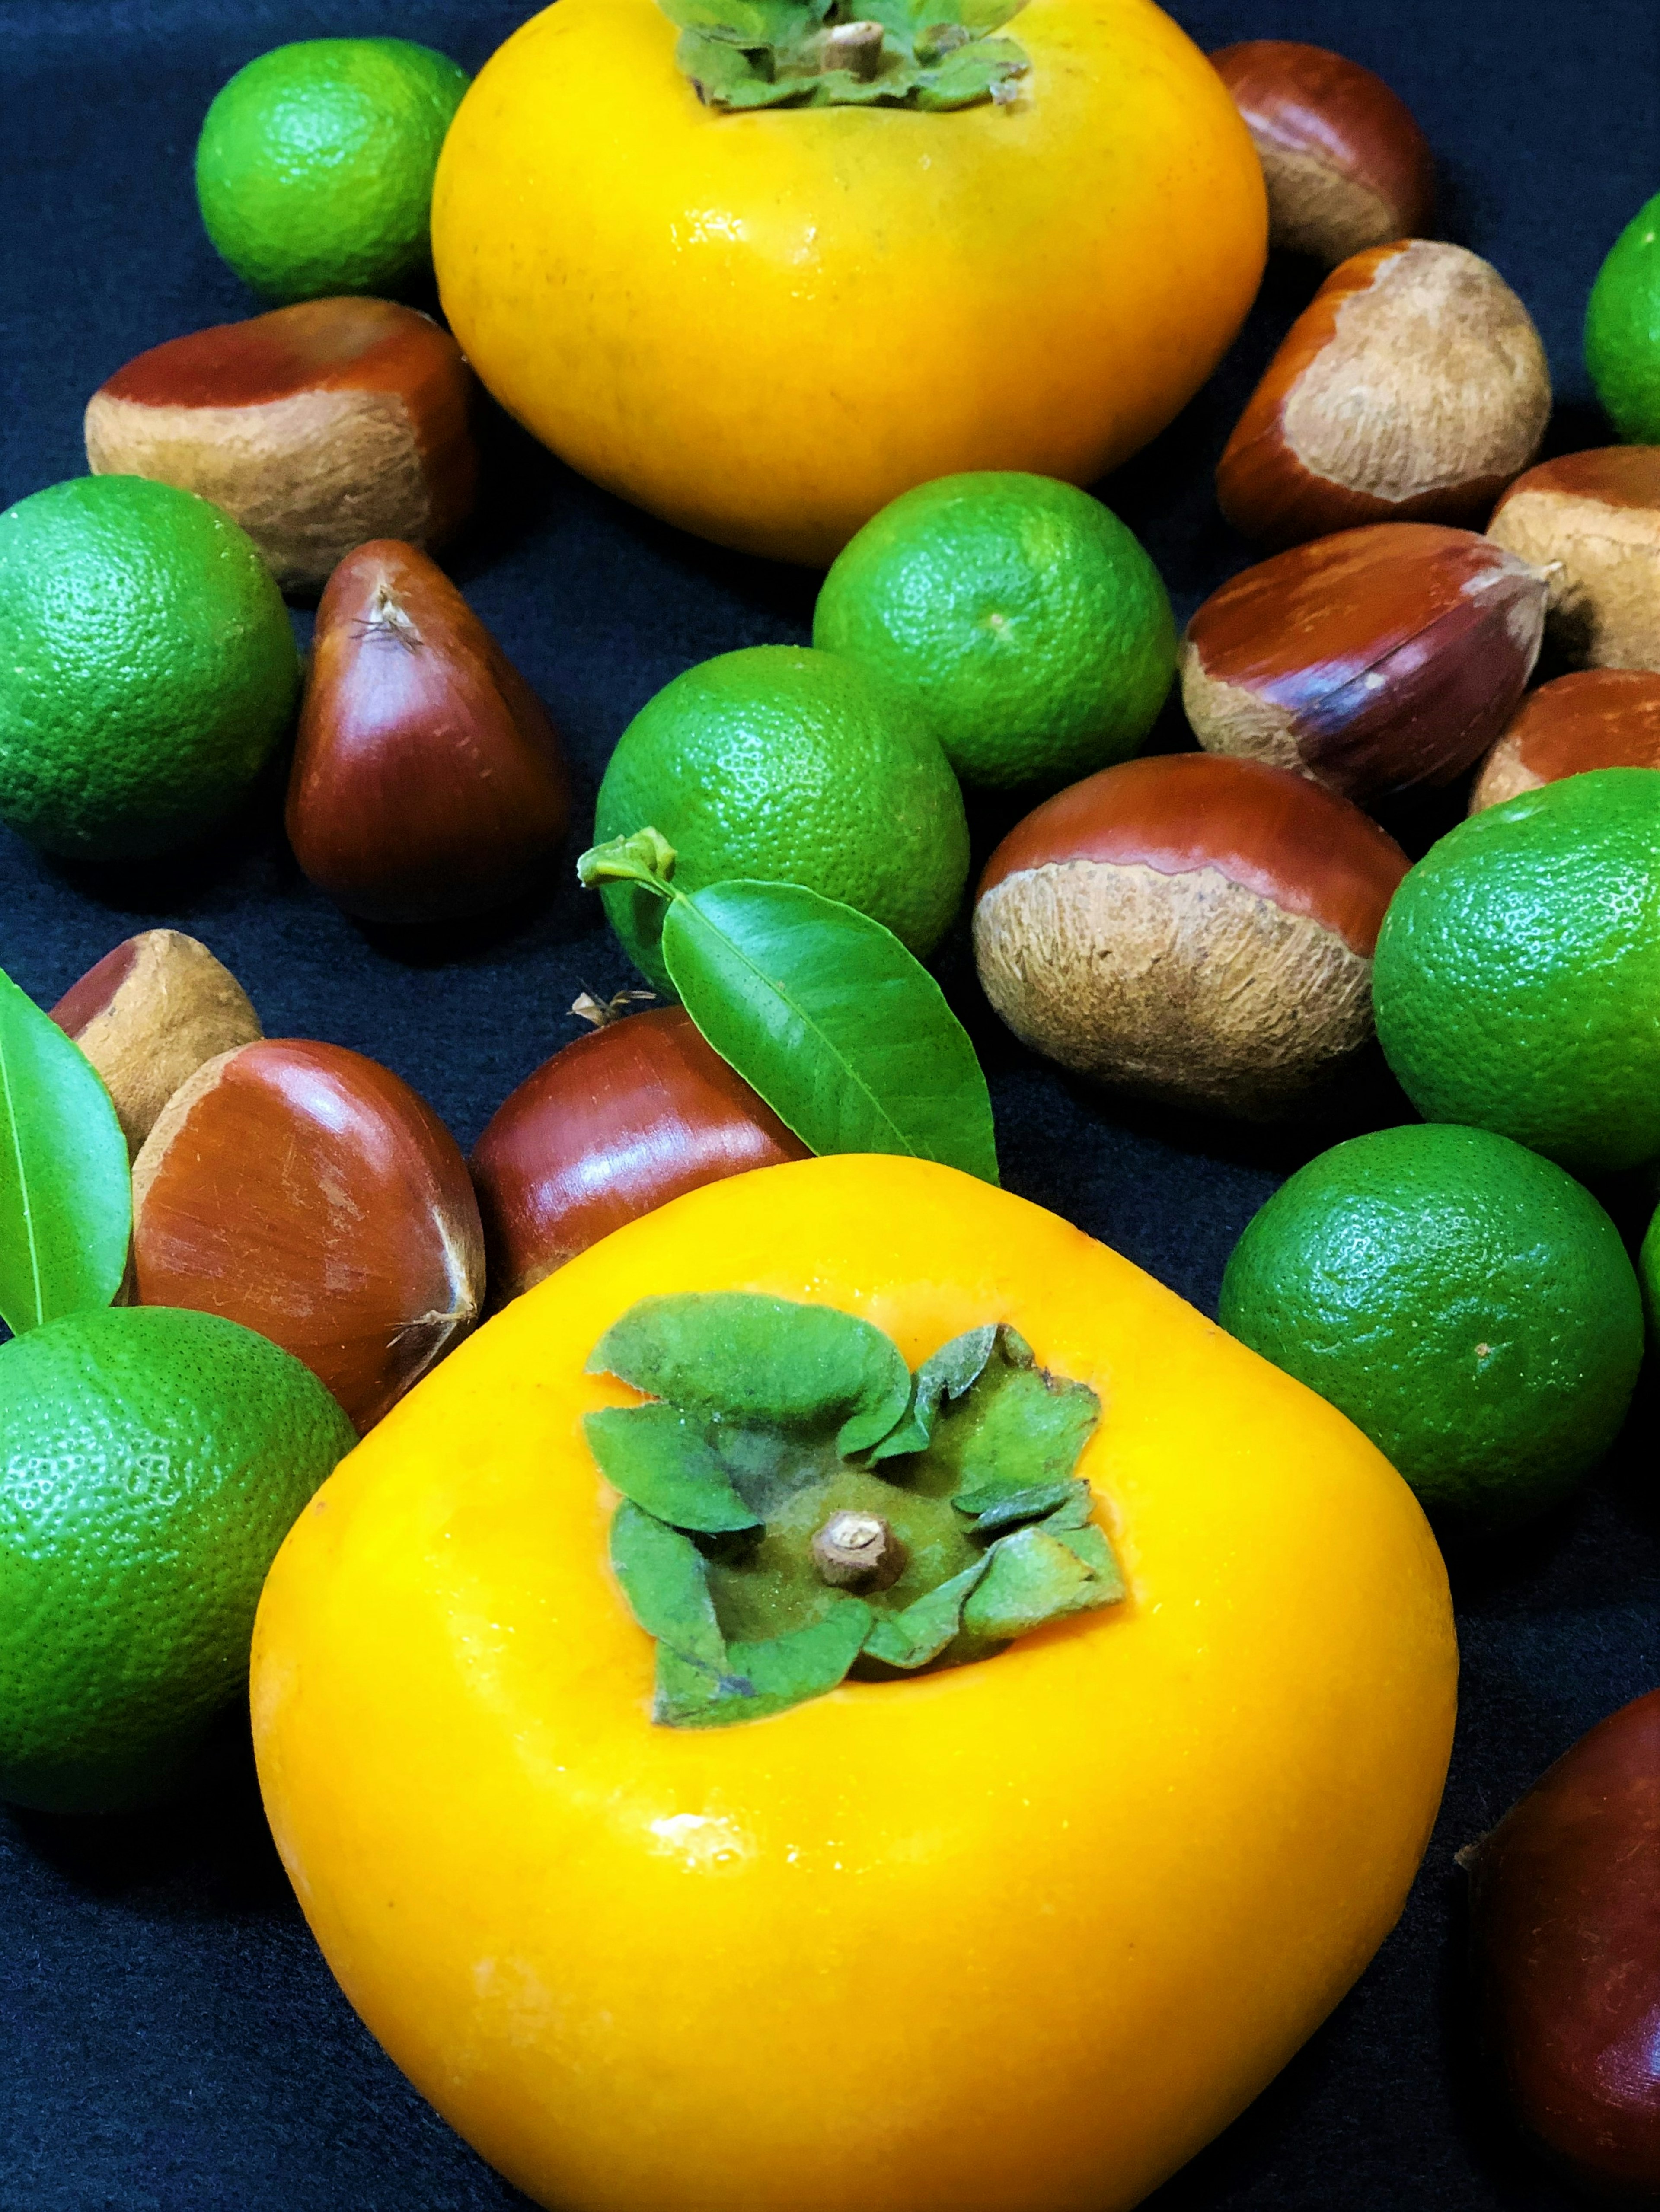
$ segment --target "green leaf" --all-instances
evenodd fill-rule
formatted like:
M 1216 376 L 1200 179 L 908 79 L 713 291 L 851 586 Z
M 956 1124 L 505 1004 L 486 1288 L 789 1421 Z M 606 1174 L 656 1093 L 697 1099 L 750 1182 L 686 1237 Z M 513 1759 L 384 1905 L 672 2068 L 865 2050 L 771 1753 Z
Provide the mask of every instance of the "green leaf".
M 606 1331 L 587 1361 L 588 1372 L 610 1372 L 643 1392 L 688 1411 L 733 1422 L 805 1429 L 840 1423 L 836 1449 L 845 1456 L 867 1449 L 902 1419 L 909 1399 L 910 1378 L 897 1345 L 873 1324 L 835 1308 L 739 1292 L 686 1293 L 641 1300 Z
M 797 885 L 728 881 L 674 899 L 665 918 L 661 948 L 671 979 L 700 1032 L 815 1153 L 886 1152 L 935 1160 L 995 1182 L 997 1168 L 989 1096 L 971 1044 L 932 976 L 890 931 L 853 908 Z
M 1090 1570 L 1095 1583 L 1079 1601 L 1079 1606 L 1098 1607 L 1120 1602 L 1127 1593 L 1120 1564 L 1104 1532 L 1091 1522 L 1074 1529 L 1058 1532 L 1055 1540 L 1070 1550 Z M 1055 1522 L 1052 1519 L 1043 1525 L 1046 1532 L 1055 1532 Z
M 964 1602 L 988 1570 L 992 1554 L 918 1598 L 901 1612 L 878 1619 L 865 1643 L 865 1655 L 891 1666 L 908 1670 L 921 1667 L 939 1656 L 960 1632 Z
M 943 1401 L 963 1398 L 978 1379 L 996 1346 L 998 1325 L 988 1324 L 958 1336 L 940 1348 L 916 1373 L 911 1405 L 904 1421 L 875 1449 L 871 1456 L 872 1465 L 889 1458 L 925 1450 L 931 1441 L 934 1419 Z
M 761 1643 L 734 1643 L 727 1651 L 724 1674 L 688 1663 L 666 1644 L 660 1647 L 655 1718 L 672 1725 L 696 1727 L 720 1726 L 764 1717 L 824 1694 L 843 1680 L 867 1638 L 873 1619 L 870 1608 L 856 1598 L 842 1597 L 819 1622 Z
M 976 1533 L 988 1535 L 1004 1531 L 1022 1522 L 1052 1515 L 1056 1509 L 1075 1509 L 1074 1496 L 1081 1492 L 1084 1514 L 1087 1517 L 1088 1484 L 1061 1480 L 992 1494 L 991 1502 L 982 1507 L 959 1494 L 953 1501 L 959 1510 L 977 1514 Z M 1045 1518 L 1044 1525 L 1052 1531 L 1055 1524 L 1052 1519 Z
M 660 1653 L 676 1650 L 686 1663 L 720 1674 L 727 1668 L 727 1651 L 708 1589 L 704 1561 L 691 1540 L 625 1499 L 614 1516 L 611 1534 L 611 1566 L 640 1626 L 658 1641 Z
M 733 1532 L 757 1526 L 758 1522 L 733 1488 L 702 1428 L 669 1405 L 650 1404 L 635 1408 L 615 1408 L 588 1414 L 583 1422 L 587 1439 L 605 1478 L 645 1511 L 678 1528 L 710 1534 Z
M 952 1502 L 963 1511 L 978 1516 L 991 1512 L 1037 1487 L 1067 1483 L 1101 1414 L 1098 1395 L 1085 1384 L 1049 1376 L 1035 1366 L 1030 1349 L 1013 1330 L 1000 1330 L 997 1351 L 968 1395 L 936 1427 L 933 1447 L 938 1460 L 955 1466 L 958 1480 Z
M 677 856 L 673 849 L 655 829 L 649 827 L 587 849 L 577 860 L 578 881 L 587 889 L 613 880 L 635 882 L 667 898 L 674 896 L 670 886 Z
M 1090 1591 L 1097 1578 L 1092 1569 L 1070 1546 L 1039 1528 L 1028 1527 L 998 1540 L 990 1550 L 987 1571 L 964 1605 L 963 1630 L 984 1641 L 1003 1643 L 1063 1614 L 1091 1603 Z
M 106 1306 L 119 1291 L 125 1272 L 131 1224 L 131 1173 L 126 1144 L 106 1087 L 76 1045 L 3 972 L 0 972 L 0 1315 L 17 1334 L 70 1313 Z

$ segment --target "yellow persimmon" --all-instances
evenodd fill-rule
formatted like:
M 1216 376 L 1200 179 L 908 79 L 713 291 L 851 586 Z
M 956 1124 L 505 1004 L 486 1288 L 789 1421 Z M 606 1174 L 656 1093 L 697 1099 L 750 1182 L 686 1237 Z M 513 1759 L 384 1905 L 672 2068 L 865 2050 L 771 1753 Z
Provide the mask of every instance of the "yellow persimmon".
M 1353 1426 L 1125 1261 L 1048 1212 L 949 1170 L 908 1159 L 841 1157 L 786 1164 L 708 1186 L 613 1234 L 508 1307 L 407 1397 L 337 1470 L 295 1527 L 267 1583 L 254 1640 L 253 1710 L 260 1777 L 276 1838 L 312 1928 L 352 2003 L 414 2083 L 483 2154 L 539 2203 L 569 2212 L 1103 2212 L 1135 2204 L 1255 2097 L 1348 1988 L 1396 1918 L 1429 1833 L 1450 1753 L 1456 1658 L 1442 1559 L 1408 1488 Z M 887 1331 L 911 1365 L 988 1320 L 1017 1328 L 1047 1369 L 1092 1387 L 1104 1410 L 1079 1462 L 1128 1587 L 1122 1602 L 1041 1627 L 990 1658 L 906 1679 L 850 1682 L 775 1717 L 705 1730 L 653 1721 L 654 1650 L 606 1564 L 611 1510 L 581 1417 L 635 1395 L 584 1366 L 601 1335 L 647 1296 L 734 1289 L 842 1309 Z
M 704 103 L 677 61 L 677 27 L 655 0 L 560 0 L 515 33 L 480 72 L 451 126 L 435 179 L 432 241 L 444 308 L 475 369 L 506 408 L 581 472 L 677 525 L 748 551 L 821 565 L 884 503 L 919 482 L 967 469 L 1018 468 L 1088 483 L 1119 464 L 1166 424 L 1210 374 L 1254 299 L 1264 260 L 1267 213 L 1260 163 L 1230 94 L 1204 56 L 1151 0 L 1030 0 L 1005 26 L 1030 64 L 1008 98 L 942 112 L 844 105 L 730 112 Z

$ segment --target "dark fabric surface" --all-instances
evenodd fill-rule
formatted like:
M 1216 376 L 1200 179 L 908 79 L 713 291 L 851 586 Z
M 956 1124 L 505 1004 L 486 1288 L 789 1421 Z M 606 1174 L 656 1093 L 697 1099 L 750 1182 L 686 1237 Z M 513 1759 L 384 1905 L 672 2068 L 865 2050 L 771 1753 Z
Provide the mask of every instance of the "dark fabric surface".
M 417 2099 L 351 2014 L 311 1942 L 265 1832 L 240 1724 L 231 1723 L 213 1777 L 192 1803 L 144 1820 L 83 1823 L 0 1812 L 0 2207 L 9 2211 L 479 2212 L 522 2203 Z M 1461 1887 L 1451 1857 L 1589 1724 L 1660 1677 L 1660 1530 L 1649 1458 L 1628 1443 L 1578 1506 L 1525 1540 L 1454 1564 L 1464 1665 L 1462 1723 L 1442 1820 L 1402 1922 L 1349 1999 L 1252 2110 L 1155 2200 L 1164 2212 L 1213 2208 L 1549 2207 L 1566 2203 L 1490 2105 L 1473 2058 L 1465 2008 Z M 4 97 L 0 504 L 83 469 L 80 414 L 87 395 L 128 356 L 180 331 L 250 312 L 252 304 L 208 247 L 193 205 L 190 160 L 202 112 L 218 84 L 255 52 L 295 37 L 390 31 L 435 44 L 475 68 L 525 11 L 499 0 L 13 0 L 0 7 Z M 467 1145 L 510 1087 L 577 1029 L 564 1011 L 580 987 L 606 994 L 634 979 L 568 870 L 550 900 L 500 926 L 437 945 L 357 929 L 302 882 L 284 851 L 272 792 L 237 836 L 204 860 L 121 881 L 49 866 L 0 831 L 0 963 L 46 1004 L 122 936 L 164 921 L 202 935 L 245 981 L 270 1032 L 332 1039 L 379 1057 L 415 1084 Z M 1559 384 L 1554 447 L 1606 441 L 1578 356 L 1582 305 L 1602 252 L 1660 179 L 1660 27 L 1651 0 L 1183 0 L 1176 13 L 1205 46 L 1265 34 L 1322 40 L 1383 71 L 1420 116 L 1443 166 L 1442 230 L 1494 259 L 1541 324 Z M 568 733 L 587 808 L 609 748 L 635 708 L 683 666 L 741 643 L 806 639 L 812 580 L 710 551 L 611 501 L 498 425 L 487 511 L 451 567 Z M 1008 1187 L 1070 1216 L 1209 1310 L 1231 1242 L 1281 1176 L 1334 1138 L 1407 1115 L 1379 1062 L 1367 1062 L 1320 1125 L 1254 1135 L 1107 1104 L 1015 1048 L 980 1003 L 959 933 L 940 969 L 982 1050 L 991 1081 Z M 1278 268 L 1231 361 L 1181 422 L 1104 492 L 1151 547 L 1184 616 L 1248 556 L 1214 514 L 1209 471 L 1245 392 L 1313 279 Z M 1608 1193 L 1628 1228 L 1639 1221 L 1639 1192 Z M 976 824 L 982 853 L 1007 818 L 987 810 Z

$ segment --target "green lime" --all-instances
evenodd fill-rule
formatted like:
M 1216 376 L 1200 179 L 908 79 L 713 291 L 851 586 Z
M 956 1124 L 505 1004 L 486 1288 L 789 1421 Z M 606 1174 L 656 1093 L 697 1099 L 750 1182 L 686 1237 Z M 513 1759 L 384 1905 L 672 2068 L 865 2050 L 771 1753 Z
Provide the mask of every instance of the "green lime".
M 186 491 L 131 476 L 76 478 L 27 497 L 0 515 L 0 819 L 48 853 L 95 860 L 148 856 L 183 843 L 222 819 L 242 797 L 288 729 L 300 683 L 300 661 L 283 599 L 246 533 L 217 507 Z
M 446 133 L 470 82 L 466 73 L 441 53 L 403 39 L 324 38 L 278 46 L 244 66 L 219 92 L 208 111 L 197 149 L 195 179 L 203 218 L 215 248 L 244 281 L 277 301 L 294 301 L 339 294 L 396 292 L 422 276 L 430 267 L 429 216 L 435 171 Z
M 245 1686 L 254 1613 L 265 1576 L 290 1524 L 356 1437 L 338 1405 L 303 1364 L 256 1333 L 216 1316 L 139 1306 L 82 1312 L 55 1321 L 0 1348 L 0 1798 L 52 1810 L 108 1810 L 166 1794 L 215 1714 Z
M 1651 1333 L 1660 1340 L 1660 1209 L 1656 1210 L 1645 1234 L 1639 1252 L 1639 1272 L 1649 1327 Z
M 1622 439 L 1632 443 L 1660 444 L 1660 194 L 1655 195 L 1627 225 L 1606 258 L 1591 291 L 1586 317 L 1584 347 L 1587 366 L 1599 398 Z
M 1643 1313 L 1635 1273 L 1612 1222 L 1584 1188 L 1548 1160 L 1487 1130 L 1438 1124 L 1393 1128 L 1342 1142 L 1292 1176 L 1250 1222 L 1225 1271 L 1218 1317 L 1225 1329 L 1345 1413 L 1395 1465 L 1427 1506 L 1475 1525 L 1518 1521 L 1554 1504 L 1604 1454 L 1620 1426 L 1643 1355 Z
M 868 522 L 842 551 L 827 574 L 814 614 L 814 645 L 857 660 L 905 689 L 965 782 L 999 788 L 1068 783 L 1130 756 L 1146 738 L 1171 686 L 1177 643 L 1169 598 L 1156 568 L 1134 534 L 1095 498 L 1056 479 L 1014 471 L 982 471 L 946 477 L 900 495 Z
M 688 890 L 730 878 L 795 883 L 853 906 L 887 927 L 920 958 L 933 950 L 958 908 L 969 868 L 969 838 L 960 789 L 939 745 L 904 698 L 852 663 L 809 648 L 763 646 L 725 653 L 683 672 L 648 702 L 621 736 L 599 789 L 595 836 L 599 843 L 653 826 L 676 850 L 676 882 Z M 638 886 L 615 882 L 603 890 L 608 915 L 629 955 L 660 990 L 669 988 L 660 955 L 662 902 Z
M 1426 1118 L 1493 1128 L 1584 1174 L 1637 1166 L 1660 1152 L 1660 770 L 1622 768 L 1587 772 L 1547 785 L 1469 817 L 1436 844 L 1404 878 L 1389 908 L 1377 948 L 1374 988 L 1377 1033 L 1388 1061 L 1414 1103 Z

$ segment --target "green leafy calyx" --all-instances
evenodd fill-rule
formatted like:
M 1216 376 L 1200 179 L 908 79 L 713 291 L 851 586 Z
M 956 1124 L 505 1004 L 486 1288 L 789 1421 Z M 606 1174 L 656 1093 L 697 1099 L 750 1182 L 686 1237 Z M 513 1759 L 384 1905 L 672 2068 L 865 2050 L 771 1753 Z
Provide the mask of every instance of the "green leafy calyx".
M 647 1403 L 587 1415 L 585 1431 L 600 1471 L 623 1496 L 611 1529 L 611 1565 L 637 1620 L 659 1644 L 654 1718 L 671 1726 L 714 1726 L 768 1716 L 831 1690 L 852 1673 L 868 1679 L 986 1658 L 1015 1637 L 1067 1614 L 1120 1601 L 1125 1584 L 1076 1463 L 1100 1419 L 1100 1401 L 1088 1386 L 1043 1372 L 1015 1330 L 990 1323 L 952 1340 L 912 1376 L 893 1341 L 868 1322 L 839 1310 L 745 1292 L 652 1297 L 635 1305 L 600 1340 L 587 1364 L 645 1393 Z
M 942 112 L 989 100 L 1002 106 L 1013 100 L 1031 63 L 1015 40 L 994 34 L 1017 13 L 1024 0 L 660 0 L 666 14 L 682 28 L 676 60 L 706 105 L 725 110 L 850 105 L 902 106 Z

